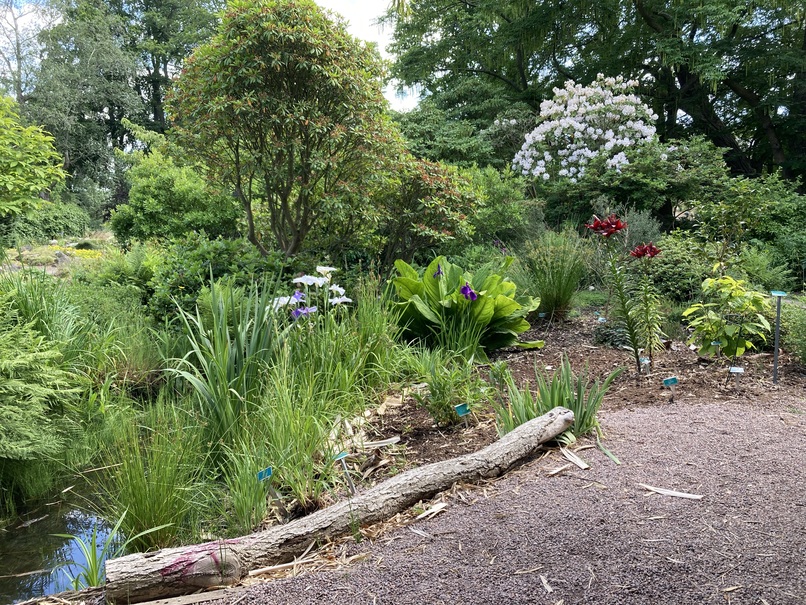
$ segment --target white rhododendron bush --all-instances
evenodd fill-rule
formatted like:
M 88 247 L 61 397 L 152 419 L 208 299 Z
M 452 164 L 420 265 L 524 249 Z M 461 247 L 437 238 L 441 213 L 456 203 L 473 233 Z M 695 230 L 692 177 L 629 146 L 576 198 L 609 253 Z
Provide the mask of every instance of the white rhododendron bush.
M 571 81 L 566 82 L 563 89 L 555 88 L 553 99 L 542 102 L 537 127 L 526 135 L 524 144 L 513 160 L 513 167 L 527 176 L 544 180 L 568 178 L 572 183 L 585 176 L 586 169 L 595 158 L 603 157 L 606 168 L 618 171 L 629 162 L 626 152 L 631 148 L 656 139 L 654 123 L 658 116 L 631 91 L 638 85 L 637 81 L 625 81 L 622 77 L 606 78 L 599 73 L 596 81 L 588 86 L 583 86 Z

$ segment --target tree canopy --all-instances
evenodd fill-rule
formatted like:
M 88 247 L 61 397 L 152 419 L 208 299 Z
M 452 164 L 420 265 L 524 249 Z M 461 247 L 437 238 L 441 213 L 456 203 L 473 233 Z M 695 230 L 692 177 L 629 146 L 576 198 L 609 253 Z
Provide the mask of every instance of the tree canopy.
M 515 0 L 494 1 L 410 0 L 404 12 L 393 6 L 386 18 L 395 24 L 393 51 L 397 58 L 392 73 L 406 85 L 419 85 L 436 104 L 459 118 L 493 121 L 499 112 L 515 103 L 526 103 L 536 110 L 554 87 L 569 79 L 588 83 L 598 73 L 640 80 L 642 93 L 659 116 L 657 127 L 662 140 L 699 133 L 728 151 L 726 158 L 733 171 L 751 175 L 778 166 L 790 177 L 806 173 L 806 152 L 800 142 L 806 132 L 806 19 L 801 2 L 794 0 L 766 0 L 750 3 L 727 0 L 550 0 L 538 3 Z
M 320 217 L 327 212 L 361 212 L 361 207 L 345 207 L 351 202 L 364 203 L 359 196 L 350 195 L 373 173 L 385 155 L 380 148 L 396 141 L 385 114 L 386 105 L 381 92 L 382 63 L 376 51 L 348 35 L 344 23 L 331 17 L 310 0 L 232 1 L 216 36 L 192 55 L 178 80 L 169 108 L 183 142 L 202 157 L 221 180 L 230 186 L 245 207 L 249 240 L 264 249 L 259 219 L 264 216 L 278 247 L 289 255 L 296 253 Z

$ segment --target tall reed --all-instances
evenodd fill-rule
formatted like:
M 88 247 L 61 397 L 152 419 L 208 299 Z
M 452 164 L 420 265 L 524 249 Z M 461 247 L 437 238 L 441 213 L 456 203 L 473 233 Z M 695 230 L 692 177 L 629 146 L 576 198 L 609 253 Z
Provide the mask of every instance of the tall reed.
M 236 294 L 233 285 L 222 282 L 211 285 L 210 321 L 205 321 L 199 311 L 193 316 L 179 308 L 184 332 L 191 350 L 169 371 L 186 380 L 196 394 L 200 412 L 207 423 L 208 439 L 213 445 L 214 458 L 220 457 L 220 447 L 234 442 L 238 432 L 240 419 L 260 393 L 263 372 L 270 363 L 278 345 L 283 342 L 287 328 L 283 328 L 273 310 L 272 302 L 276 284 L 271 280 L 254 285 L 244 294 Z
M 103 506 L 105 517 L 122 519 L 121 528 L 124 535 L 131 536 L 162 526 L 157 530 L 142 534 L 133 541 L 132 547 L 142 550 L 166 547 L 177 543 L 191 524 L 196 489 L 204 473 L 201 446 L 201 434 L 192 417 L 170 402 L 165 401 L 154 404 L 145 415 L 142 425 L 133 421 L 121 429 L 119 442 L 108 447 L 105 453 L 106 471 Z

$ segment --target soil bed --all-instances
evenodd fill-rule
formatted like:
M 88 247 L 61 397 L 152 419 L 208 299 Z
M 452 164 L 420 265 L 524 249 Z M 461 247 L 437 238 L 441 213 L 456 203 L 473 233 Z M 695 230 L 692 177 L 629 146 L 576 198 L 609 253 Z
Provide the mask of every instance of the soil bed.
M 628 352 L 591 345 L 595 318 L 587 317 L 529 335 L 546 339 L 546 348 L 531 352 L 504 351 L 499 355 L 522 382 L 533 376 L 533 367 L 558 367 L 562 352 L 567 352 L 576 371 L 588 363 L 592 375 L 604 377 L 616 366 L 629 367 L 607 395 L 601 416 L 607 446 L 623 463 L 618 466 L 584 439 L 573 448 L 592 466 L 588 471 L 573 467 L 552 475 L 548 474 L 568 463 L 556 450 L 487 486 L 455 489 L 441 499 L 449 505 L 437 516 L 388 530 L 363 532 L 371 538 L 334 547 L 316 563 L 296 569 L 295 576 L 228 590 L 217 605 L 289 603 L 497 603 L 598 604 L 714 603 L 796 605 L 806 601 L 806 496 L 806 379 L 802 367 L 783 354 L 778 385 L 772 385 L 772 354 L 747 355 L 741 362 L 745 369 L 738 390 L 728 376 L 728 360 L 708 362 L 680 342 L 659 356 L 653 375 L 636 379 Z M 385 419 L 379 433 L 403 435 L 409 465 L 430 462 L 473 450 L 496 438 L 494 425 L 484 413 L 478 426 L 438 431 L 410 402 Z M 703 496 L 698 500 L 658 495 L 639 483 Z M 671 374 L 680 377 L 675 402 L 660 382 Z M 336 570 L 314 571 L 318 568 L 338 566 L 339 562 L 356 561 Z

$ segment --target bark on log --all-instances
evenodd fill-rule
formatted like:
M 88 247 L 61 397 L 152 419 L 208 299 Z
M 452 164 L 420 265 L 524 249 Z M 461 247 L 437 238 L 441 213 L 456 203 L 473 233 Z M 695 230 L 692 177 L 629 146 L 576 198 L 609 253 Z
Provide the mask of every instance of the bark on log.
M 573 412 L 558 406 L 549 412 L 522 425 L 492 444 L 476 452 L 445 461 L 433 463 L 407 471 L 349 499 L 284 525 L 239 538 L 223 540 L 193 546 L 165 549 L 150 553 L 138 553 L 106 561 L 107 584 L 106 589 L 107 598 L 118 603 L 136 603 L 159 598 L 186 594 L 205 587 L 234 584 L 254 568 L 286 562 L 303 553 L 312 540 L 320 540 L 349 533 L 354 527 L 384 520 L 424 499 L 428 499 L 458 482 L 471 482 L 499 476 L 515 465 L 531 458 L 540 445 L 564 432 L 573 423 Z

